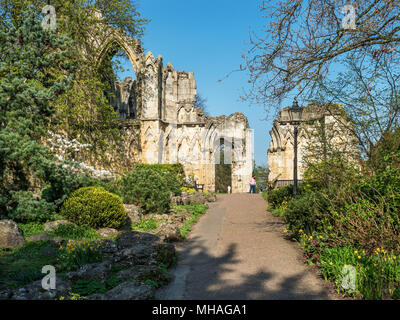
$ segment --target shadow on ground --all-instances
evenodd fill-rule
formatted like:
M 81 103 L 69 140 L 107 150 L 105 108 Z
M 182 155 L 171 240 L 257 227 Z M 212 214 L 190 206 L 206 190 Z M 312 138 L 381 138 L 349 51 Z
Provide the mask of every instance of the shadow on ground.
M 284 300 L 294 300 L 331 299 L 328 294 L 328 290 L 322 289 L 316 289 L 311 292 L 304 288 L 304 278 L 307 274 L 307 272 L 300 273 L 290 276 L 282 278 L 282 275 L 278 275 L 271 271 L 263 270 L 250 275 L 245 271 L 238 276 L 235 266 L 241 262 L 237 255 L 236 244 L 230 245 L 224 254 L 216 257 L 209 253 L 206 247 L 202 245 L 202 240 L 196 237 L 193 237 L 179 249 L 178 267 L 173 271 L 176 280 L 163 292 L 159 295 L 159 299 L 164 300 L 174 299 L 191 300 Z M 233 274 L 233 278 L 229 278 Z

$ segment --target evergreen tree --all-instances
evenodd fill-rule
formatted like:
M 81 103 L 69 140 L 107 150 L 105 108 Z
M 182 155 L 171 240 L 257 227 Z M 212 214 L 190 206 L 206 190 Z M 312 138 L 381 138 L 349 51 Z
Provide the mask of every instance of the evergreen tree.
M 74 67 L 69 58 L 69 53 L 72 43 L 67 36 L 57 34 L 57 30 L 44 30 L 41 25 L 41 17 L 31 7 L 22 12 L 20 24 L 13 23 L 11 19 L 2 22 L 0 26 L 0 169 L 0 216 L 17 204 L 12 202 L 14 191 L 20 191 L 33 190 L 35 183 L 49 180 L 56 166 L 55 161 L 46 147 L 41 143 L 46 137 L 50 119 L 55 112 L 54 103 L 59 95 L 64 93 L 73 81 L 73 73 Z

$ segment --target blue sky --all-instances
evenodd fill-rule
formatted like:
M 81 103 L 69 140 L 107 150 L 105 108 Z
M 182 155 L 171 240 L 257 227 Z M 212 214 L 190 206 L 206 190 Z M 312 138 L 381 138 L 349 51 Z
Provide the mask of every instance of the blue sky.
M 151 20 L 146 28 L 146 32 L 142 40 L 146 52 L 151 51 L 155 57 L 162 55 L 165 66 L 169 61 L 178 71 L 194 72 L 198 91 L 207 101 L 207 110 L 211 116 L 241 112 L 248 117 L 249 123 L 255 134 L 255 159 L 257 165 L 265 165 L 267 161 L 267 152 L 270 140 L 269 132 L 272 126 L 272 120 L 262 121 L 266 116 L 263 106 L 251 105 L 240 100 L 241 91 L 248 86 L 248 78 L 246 72 L 237 72 L 221 82 L 217 82 L 233 70 L 237 70 L 244 62 L 241 57 L 249 47 L 249 36 L 250 28 L 258 33 L 262 32 L 267 21 L 263 18 L 259 7 L 261 0 L 236 1 L 220 0 L 203 0 L 199 1 L 187 0 L 136 0 L 135 4 L 142 16 Z

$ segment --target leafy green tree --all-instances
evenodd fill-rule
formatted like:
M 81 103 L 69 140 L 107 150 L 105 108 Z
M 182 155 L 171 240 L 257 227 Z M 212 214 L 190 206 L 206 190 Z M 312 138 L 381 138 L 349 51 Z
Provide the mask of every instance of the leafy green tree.
M 266 190 L 268 185 L 268 181 L 269 171 L 268 167 L 261 165 L 258 166 L 254 165 L 254 170 L 253 174 L 256 176 L 257 187 L 257 191 L 260 190 L 260 187 L 264 189 L 262 190 Z
M 110 34 L 104 31 L 111 26 L 130 37 L 140 38 L 144 30 L 143 25 L 148 21 L 142 18 L 131 0 L 80 0 L 72 1 L 54 0 L 50 4 L 55 7 L 57 18 L 57 32 L 68 35 L 75 43 L 70 49 L 74 62 L 77 66 L 73 85 L 63 94 L 59 94 L 55 106 L 57 111 L 52 120 L 52 129 L 57 132 L 62 132 L 71 140 L 76 139 L 92 147 L 80 152 L 79 156 L 89 163 L 101 162 L 104 167 L 109 167 L 111 158 L 116 162 L 122 163 L 124 159 L 120 150 L 120 132 L 121 128 L 118 123 L 117 115 L 110 103 L 106 92 L 112 91 L 112 82 L 104 80 L 112 78 L 112 65 L 119 62 L 109 61 L 117 51 L 121 49 L 113 44 L 104 55 L 103 64 L 98 64 L 99 52 L 92 40 L 96 37 L 100 43 L 106 43 Z M 39 16 L 43 8 L 47 4 L 47 0 L 0 0 L 0 19 L 16 26 L 22 22 L 22 9 L 31 3 Z

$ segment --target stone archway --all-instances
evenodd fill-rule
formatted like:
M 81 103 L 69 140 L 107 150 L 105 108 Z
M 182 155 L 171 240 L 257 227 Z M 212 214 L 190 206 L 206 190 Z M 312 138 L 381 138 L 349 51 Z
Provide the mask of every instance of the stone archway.
M 135 124 L 134 130 L 138 130 L 138 150 L 128 150 L 127 157 L 139 158 L 139 162 L 148 163 L 175 163 L 180 159 L 188 159 L 184 165 L 185 172 L 189 175 L 194 174 L 200 179 L 199 183 L 205 185 L 205 190 L 215 191 L 215 148 L 214 141 L 216 137 L 229 136 L 235 146 L 235 155 L 232 154 L 232 192 L 242 192 L 247 191 L 247 182 L 250 178 L 252 171 L 252 159 L 246 162 L 241 160 L 247 149 L 247 131 L 249 127 L 246 117 L 239 112 L 230 116 L 209 117 L 205 115 L 201 110 L 195 107 L 197 88 L 193 72 L 179 72 L 169 63 L 164 67 L 162 56 L 155 58 L 151 52 L 145 53 L 139 40 L 130 38 L 118 30 L 105 26 L 103 32 L 97 32 L 97 37 L 93 39 L 93 47 L 96 53 L 96 60 L 95 67 L 99 67 L 108 56 L 116 50 L 121 48 L 128 57 L 136 76 L 136 81 L 134 85 L 130 80 L 123 84 L 120 95 L 125 104 L 129 104 L 130 91 L 135 90 L 135 107 L 134 118 L 127 118 L 126 125 Z M 121 137 L 122 141 L 127 138 Z M 127 114 L 132 114 L 129 110 Z

